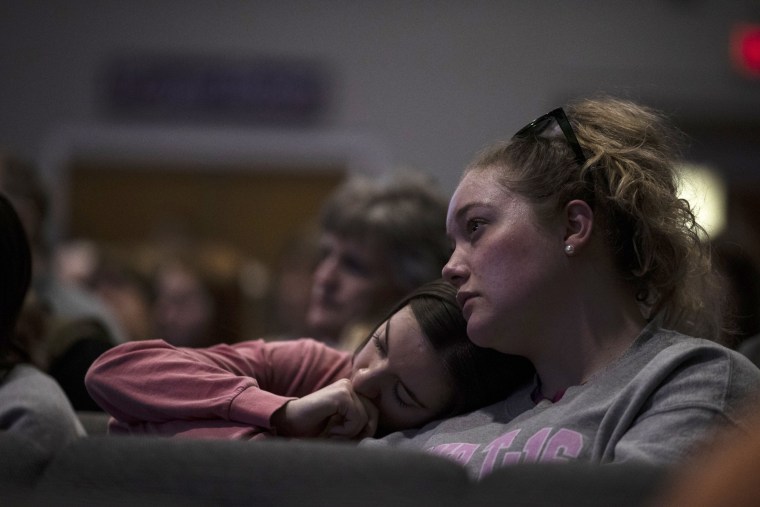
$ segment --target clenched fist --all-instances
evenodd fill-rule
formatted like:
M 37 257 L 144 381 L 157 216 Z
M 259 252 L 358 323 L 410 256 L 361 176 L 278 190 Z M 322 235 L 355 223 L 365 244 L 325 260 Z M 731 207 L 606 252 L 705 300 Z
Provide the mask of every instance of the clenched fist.
M 378 410 L 368 399 L 355 393 L 349 379 L 342 379 L 334 383 L 304 397 L 289 401 L 272 415 L 271 422 L 279 435 L 293 437 L 310 437 L 361 438 L 373 436 L 377 428 Z

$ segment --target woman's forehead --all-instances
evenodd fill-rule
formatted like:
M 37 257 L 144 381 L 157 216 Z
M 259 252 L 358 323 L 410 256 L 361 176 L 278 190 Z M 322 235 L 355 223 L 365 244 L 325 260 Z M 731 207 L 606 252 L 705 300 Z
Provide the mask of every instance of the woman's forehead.
M 505 203 L 519 200 L 520 196 L 501 185 L 498 176 L 495 171 L 471 171 L 465 175 L 454 192 L 450 201 L 447 217 L 447 223 L 457 219 L 465 211 L 476 206 L 492 206 L 503 207 Z

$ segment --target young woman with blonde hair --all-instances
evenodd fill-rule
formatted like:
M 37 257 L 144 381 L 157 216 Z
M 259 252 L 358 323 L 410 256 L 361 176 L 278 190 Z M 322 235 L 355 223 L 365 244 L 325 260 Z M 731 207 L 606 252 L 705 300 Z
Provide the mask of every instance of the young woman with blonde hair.
M 456 286 L 470 338 L 477 345 L 529 358 L 538 372 L 532 385 L 483 410 L 427 426 L 418 432 L 391 434 L 381 443 L 422 448 L 460 461 L 479 477 L 504 464 L 541 461 L 578 460 L 604 463 L 636 460 L 666 464 L 682 459 L 718 425 L 743 426 L 743 407 L 760 399 L 760 371 L 744 357 L 712 341 L 720 327 L 720 297 L 711 267 L 709 250 L 689 203 L 677 196 L 675 134 L 658 112 L 625 100 L 606 97 L 581 101 L 552 111 L 519 130 L 511 139 L 486 150 L 466 170 L 449 204 L 447 228 L 454 250 L 442 274 Z

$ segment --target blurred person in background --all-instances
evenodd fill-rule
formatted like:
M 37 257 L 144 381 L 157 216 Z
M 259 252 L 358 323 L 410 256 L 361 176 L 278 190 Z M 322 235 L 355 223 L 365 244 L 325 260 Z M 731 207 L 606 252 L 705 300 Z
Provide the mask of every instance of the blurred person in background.
M 143 273 L 122 255 L 101 249 L 100 253 L 96 264 L 89 278 L 85 280 L 85 287 L 103 301 L 110 309 L 124 331 L 128 342 L 152 338 L 151 324 L 154 301 L 153 287 L 148 276 Z
M 152 311 L 152 337 L 162 339 L 175 346 L 194 347 L 206 346 L 220 342 L 234 341 L 236 337 L 231 334 L 224 336 L 214 325 L 216 306 L 212 292 L 201 267 L 187 256 L 176 255 L 162 262 L 156 267 L 152 280 L 154 299 Z
M 40 300 L 54 315 L 69 319 L 83 318 L 95 318 L 107 329 L 110 339 L 115 343 L 125 342 L 125 334 L 114 317 L 99 299 L 73 284 L 66 283 L 55 276 L 52 252 L 55 246 L 50 244 L 45 235 L 45 229 L 49 216 L 50 209 L 49 196 L 36 167 L 32 163 L 9 154 L 0 153 L 0 191 L 4 192 L 17 210 L 28 236 L 31 246 L 33 261 L 33 274 L 32 287 Z
M 26 335 L 17 325 L 32 278 L 32 256 L 24 229 L 10 202 L 4 195 L 0 194 L 0 278 L 0 369 L 0 431 L 16 433 L 28 438 L 45 452 L 52 452 L 84 434 L 84 430 L 77 418 L 69 401 L 58 384 L 50 377 L 31 364 L 32 354 L 30 350 L 34 337 Z M 13 459 L 6 456 L 2 459 Z
M 319 258 L 319 231 L 315 224 L 310 223 L 295 232 L 285 243 L 274 265 L 265 303 L 264 317 L 266 321 L 264 333 L 274 339 L 298 338 L 308 336 L 307 314 L 311 298 L 311 289 L 314 270 Z
M 111 247 L 91 241 L 70 242 L 58 249 L 57 264 L 60 276 L 85 289 L 103 301 L 117 319 L 126 334 L 127 342 L 158 338 L 178 346 L 195 347 L 239 340 L 240 330 L 230 316 L 231 310 L 219 307 L 234 305 L 226 292 L 234 289 L 238 260 L 226 255 L 227 269 L 216 267 L 220 252 L 226 252 L 223 247 L 187 236 L 181 238 L 160 236 L 144 243 L 133 244 L 128 247 Z
M 323 207 L 321 214 L 318 258 L 315 266 L 306 318 L 307 335 L 346 350 L 353 350 L 372 324 L 390 304 L 420 285 L 437 278 L 449 255 L 449 246 L 445 229 L 447 201 L 429 177 L 417 172 L 397 175 L 386 180 L 357 177 L 348 180 L 332 194 Z
M 108 426 L 113 433 L 145 434 L 199 438 L 251 439 L 272 437 L 303 438 L 328 437 L 355 438 L 418 426 L 432 419 L 468 411 L 498 399 L 533 378 L 533 368 L 527 360 L 474 346 L 467 337 L 466 323 L 458 307 L 455 287 L 441 279 L 425 284 L 397 302 L 371 330 L 354 353 L 338 350 L 312 339 L 271 341 L 257 340 L 192 349 L 173 346 L 161 340 L 126 343 L 107 352 L 94 363 L 87 376 L 87 387 L 113 418 Z
M 54 274 L 52 253 L 53 247 L 46 238 L 45 231 L 50 209 L 48 193 L 42 182 L 37 168 L 31 163 L 7 153 L 0 153 L 0 191 L 5 194 L 16 210 L 29 240 L 32 259 L 32 269 L 31 294 L 19 318 L 19 326 L 29 333 L 39 333 L 30 343 L 29 354 L 35 365 L 55 378 L 62 387 L 77 410 L 100 410 L 89 397 L 84 387 L 84 375 L 92 361 L 111 346 L 125 341 L 125 333 L 105 304 L 94 295 L 73 284 L 62 281 Z

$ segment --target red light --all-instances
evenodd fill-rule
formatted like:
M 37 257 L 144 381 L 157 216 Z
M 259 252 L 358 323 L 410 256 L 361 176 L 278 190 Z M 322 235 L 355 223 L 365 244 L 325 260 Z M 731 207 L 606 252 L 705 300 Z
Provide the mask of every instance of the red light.
M 739 71 L 746 75 L 751 77 L 760 78 L 760 24 L 743 24 L 737 26 L 733 31 L 731 39 L 731 46 L 732 60 Z

